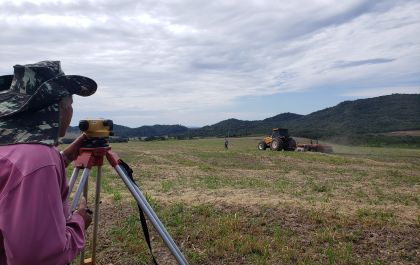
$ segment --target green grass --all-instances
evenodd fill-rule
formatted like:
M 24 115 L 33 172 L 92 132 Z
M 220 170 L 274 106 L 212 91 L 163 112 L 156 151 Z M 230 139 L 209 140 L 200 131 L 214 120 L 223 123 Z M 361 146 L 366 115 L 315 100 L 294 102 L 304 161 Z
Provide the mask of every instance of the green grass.
M 230 140 L 231 146 L 229 150 L 224 150 L 223 139 L 211 139 L 125 143 L 113 144 L 112 149 L 134 168 L 134 177 L 158 216 L 186 256 L 190 264 L 386 264 L 394 262 L 400 264 L 416 264 L 420 258 L 414 247 L 418 244 L 420 221 L 420 149 L 333 146 L 335 153 L 329 154 L 292 152 L 258 151 L 256 147 L 258 138 L 236 138 Z M 151 260 L 139 226 L 136 204 L 125 186 L 110 166 L 103 167 L 102 190 L 103 208 L 101 212 L 104 224 L 100 227 L 102 243 L 99 252 L 104 264 L 146 264 Z M 168 251 L 154 230 L 149 225 L 153 239 L 153 246 L 157 253 L 167 253 L 157 257 L 160 264 L 175 264 Z M 92 170 L 89 195 L 92 202 L 95 172 Z
M 108 237 L 111 238 L 113 247 L 121 247 L 130 254 L 132 260 L 137 262 L 146 264 L 147 260 L 149 259 L 147 246 L 142 241 L 141 232 L 139 228 L 138 214 L 131 214 L 125 217 L 121 222 L 119 222 L 114 226 L 109 227 L 108 233 Z
M 393 211 L 375 210 L 370 209 L 366 208 L 359 208 L 356 213 L 358 218 L 364 221 L 365 222 L 383 224 L 393 222 L 395 222 L 395 214 Z

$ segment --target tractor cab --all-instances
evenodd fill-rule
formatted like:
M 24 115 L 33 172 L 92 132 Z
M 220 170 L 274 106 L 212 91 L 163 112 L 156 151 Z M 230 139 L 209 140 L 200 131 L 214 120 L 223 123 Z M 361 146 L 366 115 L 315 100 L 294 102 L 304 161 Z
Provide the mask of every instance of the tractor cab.
M 272 130 L 272 136 L 270 137 L 275 138 L 285 138 L 289 137 L 289 134 L 288 129 L 278 128 L 276 128 Z

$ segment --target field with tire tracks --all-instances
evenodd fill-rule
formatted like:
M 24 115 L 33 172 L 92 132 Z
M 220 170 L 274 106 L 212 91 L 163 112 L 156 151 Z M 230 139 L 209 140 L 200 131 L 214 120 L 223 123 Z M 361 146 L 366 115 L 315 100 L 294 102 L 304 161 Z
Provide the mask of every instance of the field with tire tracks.
M 256 150 L 257 138 L 230 138 L 230 150 L 224 150 L 224 139 L 173 140 L 150 142 L 134 142 L 113 144 L 112 148 L 134 169 L 134 177 L 162 222 L 183 252 L 190 264 L 420 264 L 420 149 L 351 147 L 334 145 L 334 153 L 330 154 Z M 113 169 L 106 164 L 103 169 L 100 221 L 100 232 L 97 254 L 98 264 L 151 264 L 147 246 L 140 228 L 137 209 L 133 199 Z M 159 264 L 177 264 L 150 224 L 154 252 Z M 94 172 L 92 174 L 88 201 L 92 204 Z M 90 227 L 87 235 L 93 234 Z

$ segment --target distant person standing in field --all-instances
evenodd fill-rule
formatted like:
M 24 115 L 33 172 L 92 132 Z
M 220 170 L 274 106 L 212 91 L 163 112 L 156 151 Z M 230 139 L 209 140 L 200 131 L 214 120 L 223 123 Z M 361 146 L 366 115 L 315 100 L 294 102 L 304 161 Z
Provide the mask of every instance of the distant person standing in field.
M 225 150 L 228 150 L 228 147 L 229 143 L 227 138 L 225 136 L 224 143 Z

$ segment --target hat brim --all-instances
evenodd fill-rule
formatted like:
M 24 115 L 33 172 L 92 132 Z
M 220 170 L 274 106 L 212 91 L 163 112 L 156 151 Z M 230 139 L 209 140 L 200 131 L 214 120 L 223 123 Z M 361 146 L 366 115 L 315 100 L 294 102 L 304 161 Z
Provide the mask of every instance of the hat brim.
M 85 97 L 89 96 L 95 93 L 97 89 L 97 85 L 95 81 L 87 77 L 76 75 L 65 75 L 61 76 L 58 76 L 47 81 L 40 86 L 46 86 L 59 87 L 63 90 L 67 90 L 70 94 L 74 94 Z
M 29 109 L 37 110 L 43 108 L 59 101 L 63 97 L 74 94 L 85 97 L 96 93 L 97 85 L 95 81 L 87 77 L 75 75 L 61 75 L 53 78 L 43 83 L 32 96 L 14 92 L 9 89 L 7 93 L 0 93 L 0 117 L 4 117 L 16 114 Z M 2 76 L 5 87 L 9 81 L 9 76 Z
M 54 103 L 59 102 L 63 98 L 70 95 L 74 94 L 85 97 L 91 95 L 96 92 L 97 86 L 96 82 L 89 78 L 83 76 L 73 75 L 61 75 L 53 78 L 43 83 L 37 90 L 28 102 L 26 108 L 35 109 L 39 109 Z

